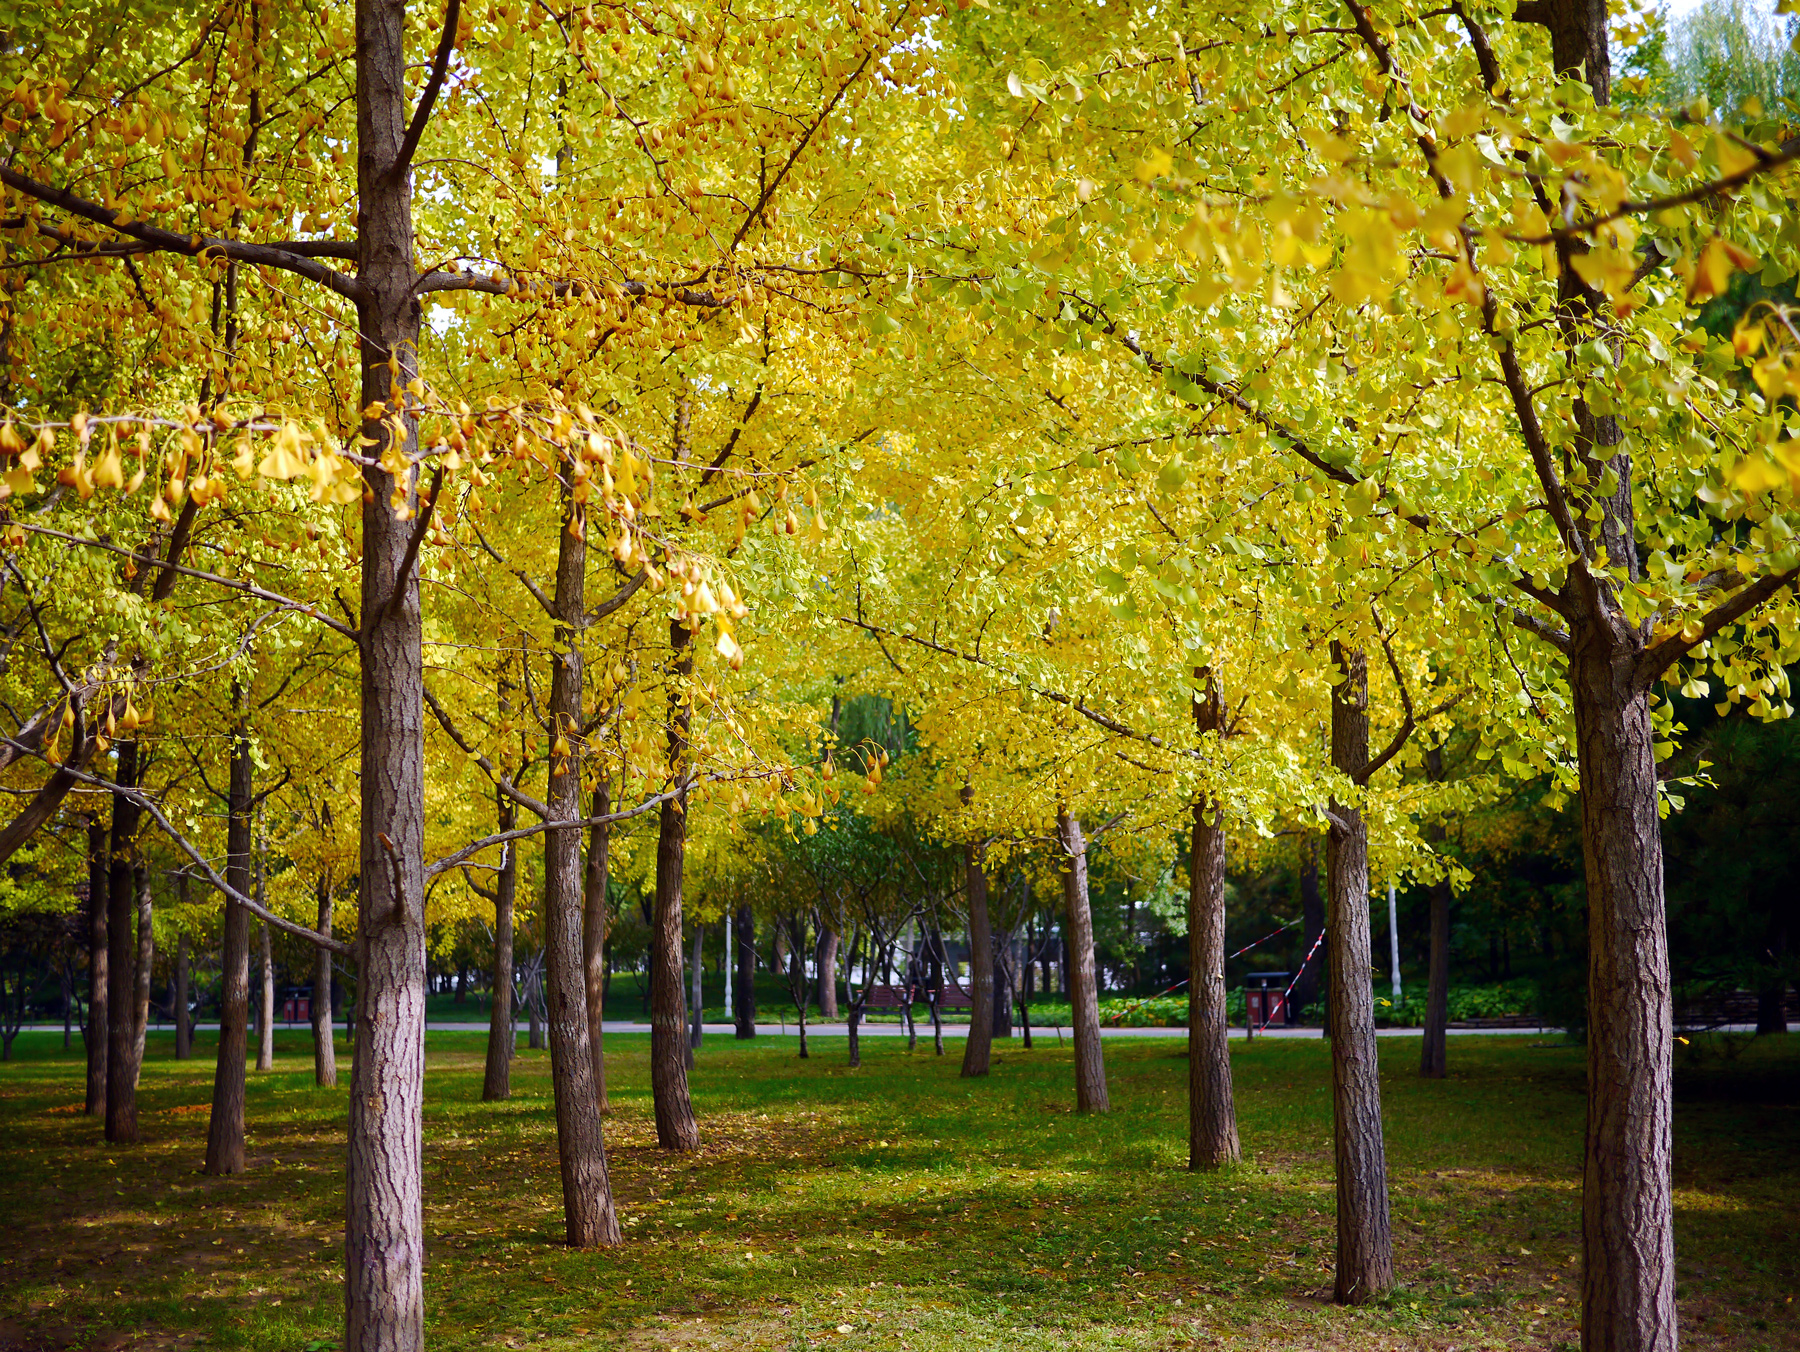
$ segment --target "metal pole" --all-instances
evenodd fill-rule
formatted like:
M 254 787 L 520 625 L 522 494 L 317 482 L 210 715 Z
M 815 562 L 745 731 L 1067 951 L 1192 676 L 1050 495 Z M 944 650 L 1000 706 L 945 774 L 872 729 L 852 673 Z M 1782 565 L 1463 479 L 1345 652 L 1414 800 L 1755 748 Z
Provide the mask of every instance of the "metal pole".
M 1388 912 L 1390 935 L 1390 947 L 1392 998 L 1395 1005 L 1399 1005 L 1402 999 L 1402 979 L 1400 967 L 1400 948 L 1398 935 L 1397 918 L 1396 887 L 1391 881 L 1388 888 Z

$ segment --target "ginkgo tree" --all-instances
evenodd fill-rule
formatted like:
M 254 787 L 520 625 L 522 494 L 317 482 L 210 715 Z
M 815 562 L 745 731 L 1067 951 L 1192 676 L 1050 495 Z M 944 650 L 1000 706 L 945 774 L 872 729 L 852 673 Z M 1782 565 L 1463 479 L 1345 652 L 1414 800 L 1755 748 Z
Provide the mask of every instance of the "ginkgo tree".
M 1584 1343 L 1591 1347 L 1667 1347 L 1675 1329 L 1668 1165 L 1670 1010 L 1662 915 L 1657 764 L 1678 732 L 1658 683 L 1713 678 L 1755 713 L 1781 713 L 1793 643 L 1790 429 L 1782 404 L 1794 351 L 1772 312 L 1722 346 L 1695 332 L 1688 311 L 1746 265 L 1773 279 L 1793 274 L 1795 245 L 1780 183 L 1797 150 L 1774 119 L 1737 129 L 1686 125 L 1651 107 L 1614 108 L 1607 19 L 1600 7 L 1524 4 L 1511 16 L 1467 5 L 1444 11 L 1321 5 L 1084 13 L 1058 28 L 1022 10 L 974 44 L 1015 63 L 1015 110 L 999 137 L 1009 160 L 1037 161 L 1071 207 L 1040 259 L 1066 268 L 1011 293 L 1133 353 L 1193 405 L 1243 420 L 1286 465 L 1305 466 L 1320 490 L 1362 502 L 1363 530 L 1406 527 L 1455 545 L 1467 590 L 1524 633 L 1520 689 L 1553 730 L 1545 767 L 1581 792 L 1590 902 L 1590 1111 L 1584 1233 Z M 1421 424 L 1511 449 L 1490 481 L 1443 466 Z M 1291 335 L 1276 344 L 1241 323 L 1249 296 L 1292 313 Z M 1156 343 L 1159 322 L 1192 311 L 1186 346 Z M 1754 394 L 1723 378 L 1740 362 L 1754 365 Z

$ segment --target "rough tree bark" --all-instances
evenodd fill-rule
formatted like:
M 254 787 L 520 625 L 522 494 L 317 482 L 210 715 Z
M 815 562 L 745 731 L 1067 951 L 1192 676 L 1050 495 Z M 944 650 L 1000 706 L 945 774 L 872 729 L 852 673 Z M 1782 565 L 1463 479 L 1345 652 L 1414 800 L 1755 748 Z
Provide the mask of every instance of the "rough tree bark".
M 1203 794 L 1193 806 L 1190 848 L 1190 887 L 1187 916 L 1189 957 L 1189 1100 L 1190 1170 L 1204 1170 L 1239 1161 L 1242 1155 L 1235 1116 L 1225 981 L 1225 890 L 1226 852 L 1222 805 Z M 1219 683 L 1203 671 L 1195 673 L 1205 681 L 1205 695 L 1193 701 L 1196 729 L 1203 738 L 1209 733 L 1221 738 L 1225 731 L 1224 707 Z
M 574 1247 L 611 1246 L 621 1238 L 610 1187 L 594 1073 L 595 1063 L 590 1041 L 584 930 L 586 901 L 580 821 L 582 814 L 582 724 L 583 662 L 579 639 L 585 608 L 586 512 L 565 486 L 553 604 L 556 614 L 551 688 L 547 710 L 553 742 L 546 804 L 551 823 L 568 823 L 545 831 L 544 893 L 545 968 L 551 1068 L 567 1242 Z
M 605 943 L 607 938 L 609 861 L 611 823 L 601 821 L 590 828 L 583 888 L 583 960 L 586 1008 L 597 1110 L 604 1115 L 609 1109 L 604 1059 L 603 1032 L 606 974 Z M 597 818 L 611 813 L 610 782 L 603 769 L 593 790 L 591 815 Z
M 516 844 L 510 840 L 502 845 L 502 857 L 491 898 L 495 911 L 495 944 L 490 1021 L 482 1095 L 483 1101 L 500 1101 L 510 1098 L 510 1064 L 515 1048 L 512 1005 L 514 972 L 514 911 L 517 879 Z M 516 807 L 502 790 L 496 790 L 497 828 L 501 833 L 515 829 Z
M 1110 1111 L 1099 1022 L 1097 976 L 1088 888 L 1087 845 L 1079 819 L 1064 809 L 1058 815 L 1060 844 L 1063 854 L 1063 886 L 1065 905 L 1065 936 L 1069 950 L 1070 973 L 1069 982 L 1077 1112 L 1102 1113 Z
M 962 1077 L 980 1077 L 989 1073 L 991 1055 L 993 998 L 992 939 L 987 896 L 987 881 L 982 862 L 985 846 L 972 840 L 965 844 L 965 873 L 969 921 L 968 932 L 970 959 L 970 1007 L 969 1026 L 961 1072 Z M 973 797 L 966 787 L 963 791 L 965 804 Z
M 1673 1034 L 1653 722 L 1647 694 L 1630 681 L 1629 649 L 1604 641 L 1601 623 L 1576 623 L 1570 672 L 1581 774 L 1580 804 L 1589 914 L 1588 1100 L 1583 1199 L 1583 1352 L 1663 1352 L 1675 1348 L 1675 1276 L 1671 1164 Z
M 417 377 L 421 308 L 417 298 L 410 174 L 401 153 L 406 141 L 406 7 L 403 0 L 358 0 L 356 31 L 359 339 L 362 407 L 374 414 L 359 428 L 372 459 L 364 468 L 360 610 L 360 827 L 357 1028 L 349 1098 L 344 1352 L 421 1352 L 423 1339 L 422 1099 L 425 1014 L 424 813 L 422 634 L 414 532 L 422 526 L 417 469 L 408 465 L 397 478 L 384 466 L 411 462 L 418 456 L 417 419 L 407 404 L 406 383 Z M 403 521 L 395 505 L 411 509 Z
M 737 968 L 734 995 L 735 1036 L 739 1039 L 753 1039 L 756 1035 L 756 999 L 754 985 L 756 962 L 754 917 L 749 903 L 742 903 L 737 909 L 734 926 Z
M 1360 809 L 1331 799 L 1332 822 L 1327 837 L 1329 1008 L 1333 1077 L 1334 1137 L 1337 1190 L 1337 1238 L 1335 1299 L 1341 1304 L 1362 1304 L 1392 1287 L 1394 1279 L 1390 1219 L 1373 1004 L 1366 828 Z M 1369 767 L 1367 665 L 1363 650 L 1347 649 L 1334 639 L 1331 658 L 1343 676 L 1332 692 L 1331 745 L 1333 767 L 1360 785 Z
M 337 1076 L 331 994 L 332 988 L 332 953 L 327 949 L 318 946 L 315 953 L 311 1006 L 316 1086 L 336 1087 Z M 319 933 L 328 937 L 332 934 L 334 911 L 333 891 L 328 877 L 322 873 L 317 883 L 316 927 Z
M 1651 696 L 1655 683 L 1688 643 L 1657 638 L 1650 619 L 1627 621 L 1614 577 L 1588 565 L 1591 558 L 1635 581 L 1638 553 L 1631 454 L 1615 417 L 1595 412 L 1576 384 L 1568 409 L 1572 438 L 1560 451 L 1549 443 L 1528 385 L 1516 370 L 1507 374 L 1518 424 L 1563 544 L 1575 558 L 1559 591 L 1544 600 L 1567 625 L 1558 647 L 1566 654 L 1581 782 L 1581 823 L 1589 922 L 1587 1121 L 1584 1164 L 1582 1345 L 1585 1352 L 1673 1352 L 1677 1340 L 1671 1159 L 1673 1029 Z M 1598 107 L 1610 103 L 1610 58 L 1606 8 L 1602 0 L 1526 0 L 1513 17 L 1548 27 L 1555 73 L 1585 80 Z M 1587 241 L 1572 235 L 1558 240 L 1558 335 L 1566 353 L 1597 339 L 1619 349 L 1607 298 L 1572 266 Z M 1719 605 L 1721 625 L 1794 579 L 1774 574 Z M 1584 486 L 1610 481 L 1616 486 L 1605 494 Z
M 138 1141 L 135 1097 L 137 1076 L 132 1053 L 136 1035 L 131 1018 L 137 981 L 135 938 L 133 928 L 137 900 L 135 882 L 136 834 L 142 810 L 123 794 L 113 794 L 108 875 L 108 971 L 109 1005 L 105 1139 L 118 1144 Z M 115 781 L 123 789 L 138 788 L 139 745 L 132 740 L 118 742 Z
M 109 921 L 109 829 L 97 810 L 88 818 L 88 916 L 89 1006 L 85 1043 L 86 1065 L 86 1094 L 84 1112 L 92 1117 L 105 1114 L 110 1036 Z
M 689 1095 L 687 1069 L 689 1051 L 683 981 L 682 916 L 686 829 L 685 794 L 666 800 L 660 809 L 655 900 L 650 940 L 651 984 L 651 1070 L 654 1111 L 660 1147 L 683 1152 L 698 1150 L 699 1136 Z M 690 708 L 686 683 L 693 670 L 692 634 L 682 621 L 670 621 L 671 661 L 667 737 L 667 765 L 672 784 L 685 773 Z
M 249 993 L 249 911 L 228 896 L 225 900 L 221 952 L 220 1026 L 204 1171 L 210 1175 L 233 1175 L 245 1170 L 245 1094 Z M 254 766 L 250 750 L 244 690 L 234 686 L 233 701 L 240 713 L 231 733 L 224 880 L 238 895 L 247 895 L 251 886 L 251 820 Z

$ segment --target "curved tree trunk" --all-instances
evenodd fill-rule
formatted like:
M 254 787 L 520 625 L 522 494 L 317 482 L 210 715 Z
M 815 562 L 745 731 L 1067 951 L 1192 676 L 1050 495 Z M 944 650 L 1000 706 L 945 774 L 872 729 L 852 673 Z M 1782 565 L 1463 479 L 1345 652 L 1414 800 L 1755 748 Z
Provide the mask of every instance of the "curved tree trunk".
M 1676 1336 L 1671 1154 L 1673 1037 L 1653 725 L 1648 698 L 1630 685 L 1631 653 L 1605 643 L 1603 622 L 1571 626 L 1575 652 L 1569 666 L 1581 771 L 1581 815 L 1589 916 L 1588 1099 L 1583 1198 L 1583 1349 L 1592 1352 L 1673 1352 Z
M 137 1075 L 133 1054 L 136 1033 L 132 1023 L 137 973 L 133 925 L 137 901 L 135 879 L 136 833 L 142 809 L 121 794 L 113 795 L 108 884 L 108 965 L 109 1011 L 105 1140 L 116 1143 L 132 1143 L 138 1140 L 135 1096 Z M 134 740 L 117 742 L 116 784 L 125 789 L 138 788 L 139 746 Z
M 109 942 L 109 830 L 97 810 L 88 818 L 88 914 L 89 1007 L 85 1043 L 86 1065 L 86 1093 L 84 1111 L 89 1116 L 103 1115 L 106 1107 L 110 1035 Z
M 584 883 L 583 926 L 583 960 L 586 1007 L 596 1106 L 603 1115 L 609 1110 L 603 1046 L 603 1026 L 606 976 L 605 951 L 607 924 L 610 837 L 611 823 L 599 823 L 590 828 Z M 606 816 L 611 812 L 610 783 L 603 769 L 593 791 L 591 816 Z
M 969 919 L 968 931 L 970 958 L 970 1020 L 961 1072 L 962 1077 L 979 1077 L 989 1074 L 991 1054 L 993 1001 L 992 940 L 987 897 L 987 880 L 982 864 L 983 846 L 971 841 L 965 845 L 965 870 Z
M 551 1067 L 567 1242 L 574 1247 L 613 1245 L 621 1240 L 608 1175 L 594 1073 L 586 974 L 586 898 L 580 820 L 582 813 L 582 712 L 583 662 L 578 637 L 585 609 L 586 511 L 564 487 L 554 601 L 557 614 L 548 712 L 553 740 L 546 804 L 555 827 L 545 832 L 544 887 L 545 973 Z
M 699 1136 L 689 1094 L 687 1070 L 689 1049 L 683 981 L 683 878 L 686 832 L 686 795 L 666 800 L 660 809 L 655 904 L 651 934 L 651 1070 L 653 1102 L 659 1145 L 665 1149 L 684 1152 L 698 1150 Z M 686 682 L 693 669 L 692 635 L 684 623 L 671 620 L 670 639 L 672 649 L 667 733 L 668 769 L 672 782 L 684 774 L 690 716 Z
M 1329 807 L 1334 819 L 1327 836 L 1329 1008 L 1333 1077 L 1334 1135 L 1337 1190 L 1337 1239 L 1335 1299 L 1342 1304 L 1361 1304 L 1393 1287 L 1394 1272 L 1373 1001 L 1366 827 L 1360 810 L 1333 799 Z M 1332 656 L 1344 679 L 1333 687 L 1331 736 L 1332 766 L 1359 783 L 1368 765 L 1368 685 L 1365 653 L 1332 642 Z
M 1062 875 L 1065 905 L 1065 935 L 1069 951 L 1070 973 L 1069 979 L 1077 1112 L 1100 1113 L 1110 1111 L 1098 1014 L 1098 995 L 1091 912 L 1088 893 L 1087 846 L 1079 820 L 1065 810 L 1058 817 L 1060 841 L 1065 858 Z
M 331 996 L 333 975 L 331 951 L 319 946 L 315 952 L 314 975 L 312 986 L 311 1013 L 315 1058 L 315 1084 L 321 1087 L 336 1087 L 337 1076 Z M 329 878 L 322 874 L 317 884 L 317 929 L 322 935 L 331 936 L 334 916 L 334 902 Z
M 754 917 L 749 903 L 742 903 L 737 909 L 734 926 L 737 971 L 734 992 L 734 1008 L 735 1036 L 739 1039 L 753 1039 L 756 1035 L 756 998 L 754 986 L 756 965 Z
M 492 898 L 495 909 L 495 944 L 489 1031 L 482 1094 L 483 1101 L 501 1101 L 510 1098 L 510 1064 L 515 1048 L 513 997 L 514 973 L 514 913 L 517 877 L 517 842 L 509 841 L 502 844 L 502 861 L 497 872 Z M 513 802 L 500 790 L 496 789 L 498 831 L 505 832 L 514 829 L 517 814 Z
M 221 952 L 220 1027 L 204 1172 L 212 1176 L 242 1173 L 245 1168 L 245 1088 L 248 1041 L 249 944 L 249 912 L 228 896 L 225 900 Z M 251 886 L 251 813 L 254 767 L 249 744 L 247 716 L 241 713 L 231 735 L 224 881 L 239 895 L 247 895 Z M 240 687 L 234 690 L 234 704 L 242 711 L 246 696 Z

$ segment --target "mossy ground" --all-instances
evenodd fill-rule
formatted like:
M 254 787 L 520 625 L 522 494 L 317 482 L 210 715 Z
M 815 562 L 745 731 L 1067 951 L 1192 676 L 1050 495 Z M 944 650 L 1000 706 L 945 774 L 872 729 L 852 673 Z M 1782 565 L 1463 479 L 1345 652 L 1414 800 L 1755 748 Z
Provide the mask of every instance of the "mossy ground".
M 520 1052 L 511 1103 L 481 1104 L 480 1034 L 430 1036 L 426 1156 L 429 1340 L 434 1347 L 870 1349 L 1555 1348 L 1576 1340 L 1583 1051 L 1534 1037 L 1455 1038 L 1449 1081 L 1419 1081 L 1416 1040 L 1383 1039 L 1381 1050 L 1400 1289 L 1380 1303 L 1353 1311 L 1329 1305 L 1333 1245 L 1328 1046 L 1320 1040 L 1268 1041 L 1232 1048 L 1246 1163 L 1209 1176 L 1185 1171 L 1185 1064 L 1174 1041 L 1107 1042 L 1113 1114 L 1085 1119 L 1071 1112 L 1068 1049 L 1002 1047 L 987 1081 L 960 1081 L 957 1062 L 888 1038 L 865 1041 L 862 1069 L 847 1069 L 842 1039 L 820 1039 L 801 1063 L 792 1038 L 706 1039 L 692 1083 L 705 1141 L 698 1157 L 672 1158 L 654 1149 L 645 1038 L 609 1038 L 611 1167 L 629 1242 L 609 1253 L 563 1249 L 547 1057 Z M 110 1148 L 80 1111 L 81 1059 L 50 1033 L 25 1033 L 0 1071 L 0 1346 L 224 1347 L 324 1352 L 338 1343 L 345 1091 L 314 1088 L 305 1034 L 282 1034 L 277 1071 L 250 1076 L 251 1171 L 234 1180 L 201 1177 L 212 1042 L 191 1062 L 174 1062 L 170 1040 L 153 1038 L 141 1092 L 144 1145 Z M 1703 1348 L 1795 1348 L 1800 1198 L 1800 1037 L 1767 1039 L 1683 1066 L 1678 1076 L 1676 1177 L 1683 1344 Z

